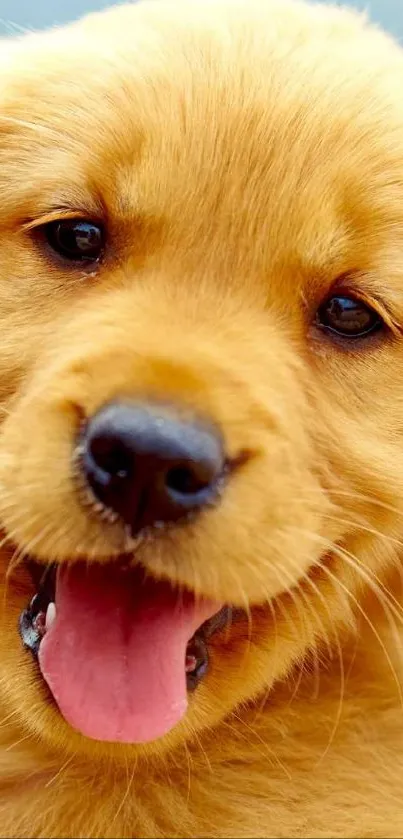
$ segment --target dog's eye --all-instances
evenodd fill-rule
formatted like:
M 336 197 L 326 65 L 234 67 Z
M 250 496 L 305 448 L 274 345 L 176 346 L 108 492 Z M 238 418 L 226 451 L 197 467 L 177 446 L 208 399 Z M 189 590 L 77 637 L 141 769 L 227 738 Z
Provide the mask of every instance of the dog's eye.
M 53 250 L 65 259 L 77 261 L 89 261 L 93 262 L 99 259 L 102 253 L 104 242 L 104 232 L 102 226 L 87 220 L 73 219 L 67 219 L 65 220 L 59 220 L 48 223 L 43 229 L 48 243 Z
M 317 315 L 317 325 L 328 331 L 347 338 L 355 338 L 367 336 L 383 327 L 383 322 L 381 318 L 375 310 L 362 301 L 353 297 L 345 296 L 333 296 L 325 301 L 318 310 Z

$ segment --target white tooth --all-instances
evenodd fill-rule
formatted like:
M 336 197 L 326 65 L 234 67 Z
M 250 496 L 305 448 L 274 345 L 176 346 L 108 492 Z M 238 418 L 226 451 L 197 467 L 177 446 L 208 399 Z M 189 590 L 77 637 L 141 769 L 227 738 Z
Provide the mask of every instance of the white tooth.
M 54 602 L 50 602 L 47 608 L 45 623 L 46 630 L 49 630 L 53 623 L 56 617 L 56 607 Z

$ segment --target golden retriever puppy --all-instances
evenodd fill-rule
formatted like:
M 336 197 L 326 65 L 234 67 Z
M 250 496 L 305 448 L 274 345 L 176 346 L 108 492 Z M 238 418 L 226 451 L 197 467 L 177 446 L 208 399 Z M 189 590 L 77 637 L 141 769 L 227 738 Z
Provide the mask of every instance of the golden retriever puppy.
M 0 830 L 3 837 L 403 837 L 403 704 L 401 563 L 403 530 L 403 54 L 394 42 L 353 12 L 290 0 L 193 1 L 152 0 L 99 13 L 63 29 L 2 42 L 0 61 L 0 511 L 1 531 Z

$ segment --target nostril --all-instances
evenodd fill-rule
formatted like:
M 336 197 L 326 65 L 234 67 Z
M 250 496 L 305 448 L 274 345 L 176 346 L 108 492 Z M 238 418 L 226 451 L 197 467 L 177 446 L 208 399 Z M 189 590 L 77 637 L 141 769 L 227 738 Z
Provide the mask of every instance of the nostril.
M 101 470 L 108 476 L 123 479 L 129 478 L 133 470 L 133 460 L 127 448 L 121 441 L 100 436 L 92 439 L 89 448 L 89 453 L 97 468 Z
M 188 466 L 178 466 L 170 469 L 166 476 L 165 483 L 167 488 L 181 495 L 193 495 L 206 488 L 212 483 L 211 476 L 207 477 L 203 477 L 196 474 L 195 470 Z

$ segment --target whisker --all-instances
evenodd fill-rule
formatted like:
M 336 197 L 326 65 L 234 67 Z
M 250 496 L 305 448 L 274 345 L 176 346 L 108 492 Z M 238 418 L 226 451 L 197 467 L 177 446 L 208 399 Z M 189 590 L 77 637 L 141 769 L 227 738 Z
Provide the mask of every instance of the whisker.
M 282 771 L 288 780 L 292 781 L 291 775 L 287 768 L 284 765 L 273 749 L 270 748 L 265 740 L 260 736 L 258 732 L 236 713 L 232 712 L 230 717 L 236 720 L 243 725 L 246 730 L 255 737 L 257 741 L 263 745 L 266 755 L 270 758 L 272 758 L 277 765 Z
M 373 633 L 381 648 L 384 654 L 397 688 L 400 701 L 403 709 L 403 701 L 402 688 L 398 676 L 394 667 L 388 651 L 380 635 L 375 626 L 359 602 L 357 598 L 339 578 L 324 564 L 321 567 L 323 571 L 329 578 L 333 580 L 334 584 L 341 588 L 352 601 L 359 612 Z M 316 538 L 323 542 L 327 542 L 318 536 Z M 341 558 L 343 557 L 343 551 L 340 552 Z M 367 582 L 371 582 L 370 578 L 367 578 Z M 317 534 L 311 534 L 313 538 Z M 377 594 L 376 588 L 373 594 Z M 339 551 L 337 548 L 337 555 L 339 555 Z M 334 545 L 335 552 L 336 549 Z
M 74 758 L 74 755 L 71 755 L 65 762 L 58 770 L 52 778 L 45 784 L 45 788 L 47 788 L 51 786 L 62 774 L 67 767 L 71 764 Z
M 131 774 L 128 778 L 126 789 L 119 806 L 114 816 L 111 821 L 111 826 L 115 823 L 119 816 L 126 802 L 130 792 L 134 778 L 135 771 L 137 766 L 133 766 Z M 128 770 L 128 765 L 127 768 Z
M 18 740 L 14 742 L 5 749 L 6 753 L 12 750 L 22 743 L 30 739 L 32 739 L 32 734 L 30 733 L 23 737 Z

